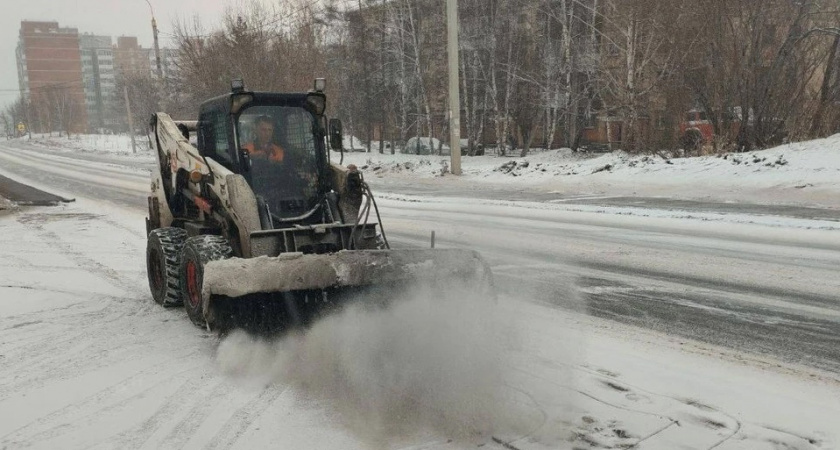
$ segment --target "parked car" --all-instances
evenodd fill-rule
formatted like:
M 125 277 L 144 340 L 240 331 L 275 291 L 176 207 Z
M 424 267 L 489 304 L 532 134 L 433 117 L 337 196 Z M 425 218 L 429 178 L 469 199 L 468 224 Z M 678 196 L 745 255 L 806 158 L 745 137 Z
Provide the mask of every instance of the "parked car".
M 407 141 L 405 146 L 401 149 L 401 153 L 407 154 L 426 155 L 436 155 L 439 147 L 441 150 L 441 155 L 450 155 L 450 149 L 448 145 L 441 145 L 441 141 L 435 138 L 423 137 L 418 138 L 416 137 L 412 137 Z

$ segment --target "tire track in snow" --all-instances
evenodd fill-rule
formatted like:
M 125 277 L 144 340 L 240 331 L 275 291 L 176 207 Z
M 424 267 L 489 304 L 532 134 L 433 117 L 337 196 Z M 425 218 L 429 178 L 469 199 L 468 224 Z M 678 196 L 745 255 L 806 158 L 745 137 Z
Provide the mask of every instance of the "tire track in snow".
M 78 327 L 78 323 L 95 323 L 105 326 L 115 323 L 126 315 L 118 300 L 104 295 L 93 300 L 47 311 L 40 311 L 30 315 L 38 318 L 40 323 L 24 329 L 22 338 L 16 341 L 6 341 L 5 334 L 13 336 L 18 334 L 4 333 L 4 344 L 11 343 L 18 344 L 5 353 L 5 367 L 9 369 L 10 378 L 0 384 L 0 400 L 17 391 L 35 389 L 43 386 L 45 381 L 55 379 L 55 372 L 62 372 L 62 380 L 79 375 L 81 368 L 97 368 L 102 364 L 101 353 L 112 345 L 113 340 L 90 340 L 90 331 L 84 327 Z M 28 376 L 14 376 L 21 373 Z
M 62 177 L 74 179 L 79 182 L 124 190 L 132 190 L 140 192 L 148 188 L 150 181 L 148 173 L 130 167 L 100 162 L 93 163 L 69 157 L 57 155 L 42 155 L 24 150 L 16 153 L 0 153 L 0 159 L 4 159 L 8 163 L 18 165 L 40 173 L 48 173 Z
M 96 275 L 108 284 L 130 296 L 129 300 L 141 300 L 137 296 L 138 286 L 134 283 L 127 283 L 124 276 L 118 271 L 86 255 L 85 251 L 77 248 L 79 244 L 67 240 L 56 232 L 48 230 L 44 226 L 57 220 L 80 221 L 97 221 L 107 223 L 101 220 L 102 216 L 84 213 L 56 214 L 22 214 L 17 220 L 22 224 L 32 226 L 37 233 L 48 245 L 57 249 L 58 253 L 77 263 L 79 267 L 89 273 Z M 131 231 L 124 227 L 119 227 L 126 231 Z
M 3 383 L 2 399 L 15 392 L 32 392 L 44 387 L 84 377 L 101 369 L 108 370 L 112 366 L 142 353 L 145 349 L 142 341 L 137 342 L 130 317 L 149 309 L 145 302 L 128 300 L 138 300 L 137 293 L 145 275 L 144 271 L 137 271 L 134 277 L 108 265 L 92 254 L 102 247 L 85 247 L 85 242 L 68 242 L 64 236 L 47 228 L 52 225 L 90 229 L 88 222 L 104 223 L 107 229 L 117 228 L 138 237 L 137 232 L 110 220 L 100 220 L 101 216 L 89 214 L 21 214 L 17 219 L 18 223 L 33 230 L 47 248 L 56 248 L 59 255 L 73 261 L 83 271 L 92 274 L 123 294 L 122 296 L 103 296 L 53 310 L 20 315 L 17 320 L 26 320 L 28 316 L 38 317 L 42 327 L 27 328 L 8 335 L 19 337 L 14 355 L 4 355 L 4 366 L 16 373 L 31 374 Z M 91 415 L 102 415 L 100 410 L 125 380 L 84 400 L 70 404 L 8 432 L 1 441 L 8 442 L 10 437 L 20 443 L 33 435 L 38 439 L 49 439 L 66 431 L 62 421 L 75 422 L 79 411 L 92 410 Z M 139 249 L 133 252 L 128 241 L 123 241 L 124 249 L 139 255 Z M 77 327 L 79 323 L 97 325 L 94 327 Z M 141 371 L 126 380 L 131 380 L 148 371 Z M 92 330 L 103 339 L 90 336 Z M 162 383 L 169 383 L 170 375 Z
M 255 400 L 246 402 L 240 407 L 236 411 L 225 423 L 213 437 L 210 444 L 206 447 L 209 449 L 222 449 L 231 448 L 246 431 L 250 425 L 254 423 L 255 419 L 263 415 L 273 403 L 287 391 L 288 387 L 281 389 L 273 386 L 263 390 Z
M 160 411 L 155 417 L 165 416 L 172 425 L 171 430 L 158 442 L 151 446 L 158 448 L 183 448 L 194 437 L 195 433 L 211 414 L 213 410 L 225 402 L 226 396 L 230 391 L 230 386 L 222 380 L 211 386 L 194 386 L 192 395 L 183 395 L 179 392 L 178 401 L 167 405 L 168 411 Z M 185 380 L 185 384 L 195 383 L 196 377 L 189 377 Z M 146 439 L 142 447 L 149 447 L 151 439 Z
M 676 397 L 651 391 L 620 380 L 619 375 L 608 371 L 553 361 L 543 361 L 551 365 L 563 366 L 590 376 L 588 388 L 583 389 L 579 386 L 570 386 L 558 382 L 553 378 L 542 377 L 520 368 L 516 369 L 522 373 L 568 390 L 576 392 L 599 403 L 618 409 L 668 420 L 667 424 L 643 436 L 638 436 L 634 442 L 626 440 L 614 446 L 603 447 L 604 442 L 596 437 L 589 437 L 585 430 L 575 431 L 576 439 L 597 448 L 643 448 L 649 441 L 658 442 L 657 446 L 677 442 L 689 442 L 680 440 L 680 434 L 691 435 L 689 429 L 704 430 L 709 434 L 711 442 L 702 448 L 709 450 L 719 448 L 743 432 L 745 424 L 740 419 L 722 409 L 713 407 L 691 399 Z M 805 442 L 806 447 L 795 447 L 801 450 L 817 450 L 822 448 L 819 439 L 800 435 L 786 431 L 754 424 L 749 425 L 758 429 L 774 431 Z M 606 424 L 613 435 L 631 437 L 632 430 L 623 429 L 618 422 Z M 649 407 L 644 407 L 640 400 L 658 398 L 667 401 L 668 405 L 651 402 Z M 588 433 L 597 433 L 599 426 L 604 423 L 593 422 Z M 694 445 L 700 445 L 695 439 L 691 441 Z M 760 440 L 765 439 L 760 436 L 752 436 Z M 665 435 L 663 442 L 657 440 Z M 725 435 L 720 434 L 725 430 Z
M 204 417 L 206 413 L 205 409 L 210 408 L 212 403 L 207 399 L 219 399 L 230 389 L 222 382 L 216 382 L 212 384 L 195 384 L 192 380 L 204 378 L 194 376 L 201 373 L 201 369 L 192 367 L 166 378 L 165 384 L 177 380 L 175 393 L 167 397 L 166 401 L 152 414 L 135 427 L 125 430 L 113 438 L 100 444 L 106 448 L 182 448 L 192 435 L 183 437 L 183 441 L 176 445 L 170 445 L 167 441 L 168 437 L 173 431 L 157 443 L 154 438 L 156 434 L 168 428 L 178 429 L 179 424 L 192 417 Z
M 173 363 L 176 369 L 175 374 L 184 373 L 195 370 L 189 362 L 184 362 L 186 357 L 196 352 L 177 355 L 141 370 L 106 387 L 76 402 L 72 402 L 13 431 L 3 436 L 1 442 L 12 436 L 24 434 L 16 439 L 16 443 L 41 442 L 60 437 L 66 433 L 72 432 L 86 420 L 105 416 L 123 409 L 128 409 L 133 400 L 142 400 L 152 391 L 164 385 L 171 383 Z M 125 391 L 124 386 L 148 380 L 150 378 L 158 378 L 146 388 L 127 396 L 121 395 Z M 29 435 L 24 433 L 30 428 L 34 429 Z M 137 448 L 133 447 L 117 446 L 112 448 Z M 179 364 L 189 367 L 182 368 Z
M 16 373 L 27 373 L 26 377 L 13 377 L 0 385 L 0 399 L 5 398 L 15 391 L 36 389 L 43 386 L 46 381 L 56 380 L 55 372 L 61 373 L 60 379 L 67 379 L 107 366 L 109 362 L 101 357 L 102 353 L 114 348 L 114 336 L 121 336 L 122 322 L 134 312 L 129 310 L 123 297 L 100 296 L 83 303 L 78 303 L 68 307 L 46 312 L 40 311 L 34 314 L 41 322 L 40 326 L 36 326 L 26 331 L 23 338 L 5 352 L 4 365 L 10 369 L 10 375 Z M 91 339 L 91 330 L 77 325 L 96 322 L 98 330 L 113 328 L 110 332 L 99 331 L 98 334 L 109 337 L 104 339 Z M 118 349 L 121 354 L 140 345 L 129 341 Z M 39 330 L 47 330 L 35 335 Z

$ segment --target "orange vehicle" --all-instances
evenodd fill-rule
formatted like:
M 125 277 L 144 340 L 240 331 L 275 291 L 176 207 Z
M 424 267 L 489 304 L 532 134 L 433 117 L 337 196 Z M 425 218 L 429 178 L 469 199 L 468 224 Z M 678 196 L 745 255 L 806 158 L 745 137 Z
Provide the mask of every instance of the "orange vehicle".
M 715 136 L 714 128 L 705 111 L 698 109 L 692 109 L 687 112 L 679 125 L 680 138 L 683 145 L 686 149 L 696 149 L 705 144 L 710 144 Z M 735 108 L 729 121 L 730 125 L 729 134 L 730 139 L 737 136 L 740 126 L 740 113 L 739 108 Z
M 705 112 L 701 110 L 693 109 L 686 113 L 684 118 L 680 123 L 680 136 L 694 135 L 699 138 L 699 142 L 710 142 L 714 135 L 714 129 Z

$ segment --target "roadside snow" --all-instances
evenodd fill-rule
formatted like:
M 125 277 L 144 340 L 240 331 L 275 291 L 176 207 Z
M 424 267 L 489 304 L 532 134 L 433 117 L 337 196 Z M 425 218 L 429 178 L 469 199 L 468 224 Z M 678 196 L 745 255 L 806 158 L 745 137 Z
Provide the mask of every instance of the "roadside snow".
M 620 179 L 630 179 L 654 173 L 656 177 L 644 177 L 646 182 L 662 183 L 708 181 L 737 177 L 737 181 L 763 186 L 779 186 L 788 184 L 805 187 L 826 183 L 838 186 L 837 174 L 840 170 L 840 134 L 825 139 L 789 144 L 763 151 L 684 158 L 669 158 L 658 155 L 632 155 L 622 151 L 600 154 L 575 153 L 568 149 L 549 150 L 534 150 L 526 157 L 488 155 L 462 158 L 463 173 L 467 178 L 494 182 L 539 183 L 555 177 L 586 177 Z M 349 153 L 344 156 L 347 161 L 360 167 L 367 166 L 378 175 L 396 172 L 424 177 L 440 175 L 439 168 L 450 161 L 448 156 L 371 153 Z M 332 152 L 333 159 L 339 159 L 339 153 Z
M 36 146 L 53 150 L 60 149 L 66 151 L 91 153 L 136 154 L 150 154 L 149 144 L 146 136 L 140 135 L 135 136 L 136 152 L 133 151 L 130 136 L 126 134 L 113 135 L 95 134 L 77 134 L 66 137 L 51 136 L 46 134 L 33 134 L 32 139 L 22 138 L 21 140 Z
M 11 209 L 15 206 L 14 203 L 5 198 L 1 196 L 0 197 L 0 212 Z
M 367 145 L 363 141 L 359 139 L 354 136 L 343 136 L 343 147 L 351 152 L 361 151 L 365 151 Z
M 658 155 L 631 155 L 621 151 L 604 154 L 583 154 L 564 149 L 546 151 L 535 150 L 527 157 L 501 157 L 490 155 L 462 158 L 462 176 L 459 181 L 503 185 L 513 185 L 548 191 L 613 195 L 639 195 L 696 198 L 736 199 L 761 190 L 760 199 L 767 203 L 786 202 L 814 203 L 840 207 L 840 144 L 840 134 L 825 139 L 789 144 L 763 151 L 684 158 L 668 158 Z M 349 153 L 344 154 L 344 164 L 356 164 L 369 178 L 398 179 L 403 178 L 432 179 L 448 176 L 450 161 L 449 156 L 365 153 Z M 333 160 L 338 161 L 342 156 L 332 151 Z

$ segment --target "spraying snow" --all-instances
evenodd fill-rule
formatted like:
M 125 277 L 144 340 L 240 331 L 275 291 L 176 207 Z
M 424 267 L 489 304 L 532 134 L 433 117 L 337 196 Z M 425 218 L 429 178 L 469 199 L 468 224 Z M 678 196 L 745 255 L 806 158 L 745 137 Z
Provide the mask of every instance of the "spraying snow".
M 290 384 L 306 395 L 316 398 L 335 411 L 348 428 L 369 443 L 381 445 L 396 438 L 431 432 L 461 441 L 486 438 L 497 430 L 512 431 L 517 428 L 509 393 L 505 391 L 506 370 L 511 366 L 504 361 L 505 349 L 515 342 L 511 325 L 503 326 L 492 301 L 462 290 L 419 288 L 403 294 L 389 308 L 371 307 L 369 303 L 352 305 L 342 312 L 319 321 L 309 330 L 274 341 L 256 339 L 243 333 L 233 333 L 219 345 L 217 359 L 223 371 L 229 374 L 265 382 Z

